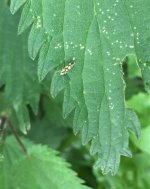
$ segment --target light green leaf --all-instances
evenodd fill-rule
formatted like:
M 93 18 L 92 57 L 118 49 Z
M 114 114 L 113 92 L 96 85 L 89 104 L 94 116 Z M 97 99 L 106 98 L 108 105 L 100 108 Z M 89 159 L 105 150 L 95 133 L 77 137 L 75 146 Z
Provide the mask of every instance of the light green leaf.
M 40 87 L 38 83 L 36 66 L 28 57 L 27 48 L 27 44 L 26 46 L 27 40 L 26 35 L 18 37 L 16 33 L 17 33 L 17 24 L 19 15 L 14 16 L 14 19 L 9 11 L 9 7 L 5 4 L 3 0 L 0 3 L 0 61 L 0 84 L 5 85 L 4 96 L 7 106 L 5 110 L 7 114 L 12 114 L 14 110 L 19 123 L 20 129 L 25 133 L 30 127 L 30 122 L 28 112 L 26 105 L 30 105 L 35 113 L 37 114 L 40 91 Z
M 16 188 L 24 189 L 28 189 L 32 187 L 32 189 L 48 189 L 46 188 L 55 189 L 88 189 L 89 187 L 82 185 L 83 181 L 77 177 L 75 172 L 70 169 L 70 165 L 57 155 L 59 154 L 45 146 L 37 145 L 33 144 L 27 140 L 23 140 L 24 145 L 28 148 L 28 155 L 23 154 L 15 139 L 12 137 L 8 137 L 7 139 L 1 148 L 0 154 L 1 152 L 0 161 L 0 184 L 1 188 L 6 189 L 18 189 Z
M 65 79 L 66 78 L 62 79 L 60 76 L 60 72 L 59 71 L 55 71 L 53 77 L 52 78 L 51 87 L 50 92 L 51 90 L 51 94 L 53 98 L 57 96 L 58 93 L 64 89 L 67 82 L 67 78 Z
M 142 129 L 141 134 L 141 138 L 138 142 L 133 136 L 132 139 L 133 143 L 135 144 L 137 148 L 138 148 L 144 152 L 148 153 L 149 155 L 150 153 L 150 144 L 149 146 L 150 140 L 150 126 L 146 126 L 148 127 Z
M 40 49 L 38 69 L 38 76 L 40 81 L 44 79 L 48 72 L 52 70 L 56 70 L 52 84 L 51 91 L 52 95 L 56 96 L 59 91 L 65 88 L 63 109 L 65 118 L 71 111 L 75 110 L 74 123 L 74 130 L 76 134 L 81 130 L 82 136 L 82 141 L 85 145 L 88 141 L 92 141 L 92 147 L 91 152 L 100 154 L 96 165 L 105 173 L 115 174 L 119 165 L 121 155 L 131 156 L 128 146 L 128 129 L 131 125 L 126 120 L 125 91 L 125 85 L 123 80 L 122 61 L 127 55 L 134 54 L 137 58 L 141 69 L 146 64 L 149 68 L 149 50 L 150 52 L 149 33 L 150 26 L 149 22 L 150 14 L 149 0 L 141 0 L 137 1 L 131 0 L 122 1 L 108 0 L 103 1 L 97 0 L 90 1 L 84 0 L 67 1 L 63 0 L 47 0 L 39 1 L 39 0 L 26 1 L 19 26 L 21 32 L 25 30 L 30 21 L 28 18 L 31 13 L 35 30 L 39 31 L 44 30 L 47 37 L 46 41 L 44 40 L 42 48 L 39 49 L 42 43 L 40 39 L 38 50 Z M 147 71 L 142 71 L 144 82 L 149 83 L 150 74 L 147 74 Z M 29 43 L 30 56 L 35 46 Z M 61 69 L 65 69 L 65 74 L 61 75 Z M 26 8 L 30 1 L 30 5 L 27 13 Z M 36 31 L 34 36 L 32 36 L 32 40 L 36 38 Z M 135 134 L 140 132 L 134 129 Z M 63 80 L 67 80 L 64 86 Z M 26 10 L 26 17 L 23 15 Z M 24 25 L 22 19 L 26 21 Z M 72 68 L 68 66 L 74 64 Z M 54 88 L 56 85 L 56 91 Z
M 127 102 L 129 107 L 134 109 L 138 114 L 142 127 L 144 127 L 150 125 L 150 115 L 149 117 L 150 109 L 150 95 L 145 93 L 139 93 L 136 95 L 132 96 L 132 98 L 130 98 Z
M 141 134 L 140 130 L 141 126 L 137 116 L 135 112 L 134 111 L 130 109 L 126 109 L 126 119 L 127 123 L 126 123 L 128 127 L 128 128 L 131 132 L 135 133 L 135 134 L 138 140 L 140 138 Z

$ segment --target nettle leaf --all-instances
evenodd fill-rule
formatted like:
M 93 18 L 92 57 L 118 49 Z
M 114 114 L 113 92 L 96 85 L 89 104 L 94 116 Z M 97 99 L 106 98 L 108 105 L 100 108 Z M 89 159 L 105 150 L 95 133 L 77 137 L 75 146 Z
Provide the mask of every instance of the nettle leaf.
M 32 144 L 32 143 L 25 139 L 23 141 L 24 145 L 28 148 L 28 155 L 23 154 L 22 150 L 16 141 L 14 137 L 8 137 L 4 144 L 1 146 L 0 155 L 0 186 L 4 189 L 14 189 L 18 188 L 23 189 L 31 188 L 36 189 L 43 189 L 47 188 L 60 189 L 88 189 L 89 187 L 82 185 L 83 181 L 77 177 L 76 173 L 70 169 L 70 165 L 63 159 L 59 157 L 57 152 L 52 150 L 45 146 L 37 145 Z
M 136 127 L 134 121 L 138 121 L 132 111 L 126 110 L 125 99 L 125 84 L 123 78 L 122 63 L 124 58 L 130 54 L 135 54 L 142 72 L 143 78 L 147 91 L 149 91 L 150 67 L 149 55 L 150 47 L 149 41 L 150 37 L 149 31 L 150 27 L 150 11 L 149 0 L 137 0 L 139 1 L 129 0 L 124 1 L 116 0 L 107 0 L 103 1 L 97 0 L 93 1 L 81 0 L 69 1 L 63 0 L 26 0 L 22 13 L 19 25 L 18 32 L 21 33 L 32 23 L 32 27 L 28 45 L 29 53 L 32 59 L 36 56 L 39 50 L 39 56 L 38 75 L 40 82 L 46 76 L 49 71 L 54 70 L 54 76 L 52 80 L 51 92 L 52 96 L 56 96 L 64 88 L 64 103 L 63 105 L 64 117 L 67 117 L 70 112 L 74 110 L 74 131 L 76 135 L 81 130 L 83 145 L 90 141 L 92 142 L 91 151 L 92 154 L 98 153 L 98 159 L 96 167 L 101 169 L 104 174 L 110 172 L 113 176 L 118 169 L 121 155 L 131 156 L 128 146 L 128 129 L 134 132 L 139 137 L 139 123 Z M 11 6 L 13 6 L 15 0 L 11 0 Z M 17 7 L 13 12 L 17 11 Z
M 40 89 L 38 80 L 37 75 L 37 70 L 36 65 L 32 63 L 31 59 L 28 58 L 27 47 L 26 43 L 27 39 L 26 35 L 18 37 L 16 34 L 19 15 L 15 15 L 14 19 L 10 13 L 9 8 L 5 4 L 3 0 L 0 3 L 0 42 L 0 85 L 5 85 L 4 98 L 6 102 L 7 106 L 6 111 L 10 113 L 10 112 L 15 111 L 16 116 L 20 126 L 20 129 L 26 134 L 26 130 L 30 128 L 30 122 L 28 112 L 26 105 L 30 105 L 35 113 L 37 112 L 38 108 L 39 97 Z M 13 6 L 16 7 L 18 6 Z

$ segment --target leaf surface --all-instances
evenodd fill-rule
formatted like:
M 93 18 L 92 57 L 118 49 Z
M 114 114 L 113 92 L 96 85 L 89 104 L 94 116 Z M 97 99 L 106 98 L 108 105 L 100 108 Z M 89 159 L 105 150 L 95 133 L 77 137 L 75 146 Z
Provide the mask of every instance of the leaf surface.
M 49 71 L 54 70 L 55 72 L 52 81 L 51 92 L 54 97 L 60 90 L 64 89 L 64 102 L 63 109 L 65 118 L 71 111 L 75 110 L 74 119 L 74 131 L 76 134 L 81 130 L 83 145 L 92 140 L 91 153 L 93 154 L 98 153 L 98 160 L 95 166 L 101 169 L 105 173 L 115 174 L 118 169 L 121 155 L 131 156 L 128 146 L 128 129 L 134 131 L 136 135 L 139 134 L 139 122 L 136 128 L 133 121 L 127 121 L 127 115 L 133 116 L 133 111 L 126 111 L 125 98 L 125 84 L 123 78 L 122 62 L 125 57 L 130 54 L 134 54 L 137 58 L 143 77 L 147 91 L 149 91 L 150 67 L 149 55 L 150 47 L 149 40 L 150 36 L 149 32 L 150 26 L 150 11 L 149 0 L 137 0 L 139 1 L 129 0 L 124 1 L 118 0 L 104 0 L 106 1 L 94 0 L 89 1 L 85 0 L 66 1 L 64 0 L 48 0 L 38 1 L 32 0 L 25 3 L 19 25 L 19 30 L 20 34 L 33 20 L 32 30 L 37 30 L 43 37 L 43 30 L 45 35 L 42 46 L 41 37 L 37 46 L 38 49 L 34 47 L 34 42 L 37 35 L 30 35 L 29 52 L 30 56 L 39 50 L 39 57 L 38 74 L 39 80 L 43 80 Z M 62 69 L 65 69 L 65 75 L 60 75 Z M 74 64 L 72 68 L 68 66 Z M 134 115 L 136 122 L 137 118 Z
M 13 137 L 8 137 L 0 152 L 1 153 L 0 166 L 0 187 L 4 189 L 14 189 L 18 188 L 23 189 L 31 188 L 36 189 L 43 189 L 47 188 L 60 189 L 88 189 L 89 187 L 82 185 L 83 181 L 77 177 L 75 172 L 70 169 L 70 165 L 61 158 L 59 157 L 57 152 L 52 150 L 45 146 L 37 145 L 32 144 L 32 143 L 25 139 L 23 141 L 24 145 L 28 148 L 28 156 L 24 154 Z

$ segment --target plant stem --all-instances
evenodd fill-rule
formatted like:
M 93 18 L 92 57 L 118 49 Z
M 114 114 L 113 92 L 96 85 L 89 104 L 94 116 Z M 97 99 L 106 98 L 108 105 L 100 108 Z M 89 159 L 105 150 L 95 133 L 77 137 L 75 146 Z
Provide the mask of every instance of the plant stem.
M 8 118 L 7 120 L 8 126 L 12 132 L 18 143 L 26 155 L 28 155 L 28 152 L 26 148 L 20 139 L 16 131 L 13 126 L 9 120 Z

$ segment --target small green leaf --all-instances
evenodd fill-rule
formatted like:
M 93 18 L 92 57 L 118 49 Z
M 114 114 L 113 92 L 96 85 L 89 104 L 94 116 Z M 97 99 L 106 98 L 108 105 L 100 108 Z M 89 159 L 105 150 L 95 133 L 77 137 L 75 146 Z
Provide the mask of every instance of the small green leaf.
M 60 64 L 62 64 L 64 59 L 63 46 L 59 46 L 62 40 L 62 35 L 60 35 L 55 38 L 55 37 L 52 39 L 48 39 L 44 45 L 43 45 L 41 49 L 40 54 L 38 65 L 38 73 L 39 81 L 41 81 L 45 78 L 48 73 Z
M 61 90 L 62 91 L 64 89 L 68 80 L 68 79 L 67 75 L 64 79 L 64 77 L 60 77 L 60 71 L 56 70 L 54 73 L 54 76 L 53 74 L 51 85 L 50 92 L 53 98 L 57 96 Z
M 31 7 L 31 2 L 29 1 L 27 1 L 23 9 L 20 20 L 18 28 L 18 34 L 20 34 L 25 30 L 32 24 L 33 20 L 34 19 L 33 14 L 31 10 L 32 10 Z
M 35 25 L 36 24 L 33 24 L 28 40 L 28 49 L 30 57 L 34 60 L 36 57 L 39 51 L 43 44 L 45 39 L 46 39 L 46 34 L 44 32 L 43 28 L 39 28 L 37 31 L 37 29 Z
M 149 114 L 150 110 L 150 95 L 145 93 L 139 93 L 136 95 L 132 96 L 132 98 L 130 98 L 127 102 L 129 107 L 134 109 L 137 113 L 139 117 L 142 127 L 144 127 L 150 124 L 150 118 Z
M 136 114 L 133 110 L 129 109 L 126 109 L 126 119 L 127 123 L 125 124 L 127 124 L 127 128 L 131 131 L 136 135 L 137 139 L 140 139 L 141 133 L 140 131 L 141 129 L 140 123 Z
M 25 0 L 11 0 L 10 10 L 12 14 L 15 14 L 20 7 L 27 1 Z
M 144 152 L 148 153 L 149 155 L 150 153 L 150 144 L 149 146 L 150 140 L 150 126 L 146 126 L 148 127 L 142 129 L 141 134 L 141 139 L 138 141 L 134 138 L 133 137 L 131 138 L 133 142 L 136 146 L 138 148 Z
M 148 63 L 150 62 L 146 63 L 143 64 L 139 62 L 139 65 L 141 69 L 143 79 L 146 91 L 150 94 L 150 63 Z
M 28 189 L 32 187 L 32 189 L 44 189 L 48 188 L 57 189 L 88 189 L 89 187 L 82 185 L 83 181 L 77 177 L 75 172 L 70 169 L 70 165 L 57 155 L 59 154 L 46 146 L 36 145 L 32 144 L 32 143 L 25 139 L 23 141 L 24 145 L 28 148 L 28 155 L 23 154 L 15 139 L 12 137 L 8 137 L 5 143 L 0 151 L 1 155 L 0 168 L 0 184 L 1 188 L 6 189 L 14 189 L 18 188 L 23 189 Z

